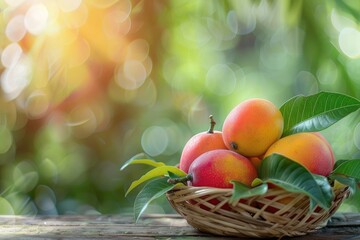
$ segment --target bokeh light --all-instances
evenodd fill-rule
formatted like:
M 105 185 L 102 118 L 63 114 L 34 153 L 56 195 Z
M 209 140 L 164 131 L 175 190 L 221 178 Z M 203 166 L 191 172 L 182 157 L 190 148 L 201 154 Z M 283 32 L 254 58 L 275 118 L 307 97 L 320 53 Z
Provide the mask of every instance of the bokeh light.
M 144 152 L 157 160 L 174 165 L 178 163 L 183 146 L 190 137 L 209 128 L 209 115 L 213 115 L 217 123 L 215 129 L 220 131 L 227 113 L 242 100 L 253 97 L 267 98 L 278 106 L 295 94 L 311 94 L 320 91 L 337 91 L 360 99 L 360 25 L 356 14 L 360 8 L 338 1 L 305 0 L 298 4 L 290 4 L 286 1 L 245 1 L 107 0 L 6 0 L 1 2 L 0 37 L 0 214 L 98 214 L 131 212 L 134 199 L 123 195 L 131 179 L 135 179 L 143 169 L 132 167 L 125 171 L 118 170 L 124 162 L 139 152 Z M 360 134 L 359 111 L 324 131 L 335 151 L 337 159 L 360 158 Z M 148 211 L 160 213 L 173 211 L 160 200 L 159 204 L 151 205 Z M 348 206 L 343 209 L 355 209 Z
M 27 11 L 25 15 L 24 22 L 25 27 L 28 32 L 34 35 L 38 35 L 42 33 L 46 27 L 48 20 L 48 13 L 49 15 L 47 8 L 42 4 L 38 4 L 36 5 L 32 5 Z
M 0 154 L 5 153 L 9 150 L 13 142 L 13 140 L 12 135 L 10 130 L 5 127 L 1 127 L 3 128 L 0 128 Z
M 26 29 L 24 23 L 24 16 L 22 15 L 16 15 L 18 16 L 13 17 L 6 26 L 5 34 L 10 41 L 15 42 L 19 41 L 24 37 L 26 33 Z
M 3 215 L 13 215 L 14 213 L 14 211 L 11 204 L 4 198 L 0 197 L 0 214 Z
M 348 56 L 352 58 L 356 58 L 360 57 L 360 44 L 359 46 L 360 38 L 360 33 L 357 29 L 351 28 L 345 28 L 343 29 L 342 29 L 339 35 L 339 44 L 342 51 Z
M 206 76 L 206 85 L 209 90 L 213 93 L 222 96 L 230 95 L 234 90 L 236 85 L 237 81 L 235 74 L 231 68 L 225 64 L 218 64 L 216 65 L 211 67 L 208 72 Z

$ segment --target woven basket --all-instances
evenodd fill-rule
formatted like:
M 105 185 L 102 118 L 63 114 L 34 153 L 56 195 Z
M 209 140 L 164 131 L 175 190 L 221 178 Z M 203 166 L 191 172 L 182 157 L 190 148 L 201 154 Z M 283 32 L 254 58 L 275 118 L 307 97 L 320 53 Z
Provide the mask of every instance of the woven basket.
M 304 235 L 325 226 L 329 218 L 338 208 L 341 204 L 343 200 L 347 198 L 349 194 L 348 188 L 334 189 L 335 197 L 330 210 L 325 210 L 317 206 L 312 213 L 309 210 L 309 199 L 305 194 L 291 193 L 279 188 L 272 188 L 264 195 L 242 199 L 234 205 L 230 205 L 229 201 L 232 194 L 232 189 L 225 189 L 201 187 L 178 186 L 166 194 L 167 198 L 175 210 L 185 218 L 189 224 L 200 231 L 223 236 L 252 237 L 262 238 L 263 237 L 272 237 L 295 236 Z

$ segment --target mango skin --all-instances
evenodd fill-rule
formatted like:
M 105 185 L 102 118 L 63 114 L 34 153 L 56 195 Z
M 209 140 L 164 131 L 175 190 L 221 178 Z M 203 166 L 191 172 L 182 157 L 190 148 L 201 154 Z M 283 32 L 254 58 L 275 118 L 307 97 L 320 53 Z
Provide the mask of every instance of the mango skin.
M 227 149 L 223 141 L 222 132 L 218 131 L 214 131 L 213 133 L 203 132 L 195 135 L 191 137 L 185 145 L 182 152 L 180 160 L 179 168 L 185 172 L 188 173 L 189 168 L 192 162 L 198 157 L 202 154 L 209 151 L 219 149 Z
M 269 148 L 265 154 L 265 158 L 266 157 L 274 153 L 282 155 L 297 162 L 302 165 L 306 168 L 312 173 L 324 176 L 328 176 L 332 172 L 334 165 L 335 160 L 334 158 L 334 154 L 330 145 L 322 135 L 318 135 L 321 133 L 311 133 L 299 133 L 287 136 L 277 141 Z
M 267 100 L 258 98 L 254 98 L 242 102 L 230 111 L 225 120 L 222 129 L 224 142 L 228 149 L 235 151 L 246 157 L 255 157 L 264 154 L 271 145 L 281 137 L 283 130 L 284 120 L 283 122 L 283 117 L 279 109 L 271 102 Z
M 331 152 L 331 158 L 333 167 L 335 163 L 335 161 L 336 161 L 334 152 L 333 152 L 331 144 L 327 141 L 327 140 L 321 133 L 317 132 L 313 132 L 313 134 L 320 138 L 328 147 L 330 152 Z
M 192 176 L 192 180 L 189 185 L 196 186 L 210 187 L 221 188 L 232 188 L 233 186 L 230 181 L 233 180 L 240 182 L 250 187 L 253 180 L 258 176 L 256 169 L 250 161 L 245 157 L 239 154 L 229 150 L 213 150 L 205 153 L 196 158 L 190 166 L 189 172 Z

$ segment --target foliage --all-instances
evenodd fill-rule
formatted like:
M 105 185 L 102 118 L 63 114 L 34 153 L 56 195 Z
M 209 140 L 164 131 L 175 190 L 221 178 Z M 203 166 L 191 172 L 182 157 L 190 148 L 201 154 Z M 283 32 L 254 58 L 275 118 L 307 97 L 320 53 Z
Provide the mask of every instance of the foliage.
M 330 126 L 344 117 L 360 108 L 360 101 L 354 98 L 340 94 L 326 92 L 322 92 L 311 96 L 297 96 L 291 99 L 281 106 L 280 110 L 284 118 L 284 129 L 283 136 L 293 134 L 299 132 L 313 132 L 320 131 Z

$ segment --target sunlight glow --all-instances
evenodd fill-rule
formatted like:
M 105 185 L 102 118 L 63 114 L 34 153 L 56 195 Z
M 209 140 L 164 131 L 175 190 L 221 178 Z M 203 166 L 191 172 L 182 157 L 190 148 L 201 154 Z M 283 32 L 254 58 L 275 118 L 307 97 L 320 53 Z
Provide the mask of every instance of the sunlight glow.
M 16 99 L 25 87 L 27 87 L 30 82 L 31 76 L 31 68 L 29 60 L 25 58 L 22 58 L 18 63 L 10 68 L 7 69 L 3 72 L 1 80 L 1 86 L 3 90 L 6 93 L 8 100 Z
M 6 4 L 7 4 L 12 7 L 15 7 L 23 3 L 25 0 L 4 0 Z
M 47 8 L 42 4 L 38 4 L 31 6 L 26 13 L 24 21 L 26 29 L 32 34 L 37 35 L 41 34 L 43 32 L 47 25 L 48 17 L 49 17 Z
M 58 5 L 60 9 L 64 12 L 68 12 L 75 11 L 81 5 L 82 1 L 83 0 L 57 0 Z
M 22 15 L 18 15 L 14 17 L 8 22 L 8 23 L 5 30 L 5 34 L 10 41 L 16 42 L 20 40 L 24 37 L 26 33 L 26 29 L 24 23 L 24 16 Z
M 125 62 L 123 67 L 119 68 L 116 80 L 117 84 L 123 88 L 129 90 L 133 90 L 137 89 L 141 86 L 143 85 L 147 76 L 146 70 L 142 62 L 133 60 L 129 60 Z
M 13 66 L 18 62 L 21 57 L 23 52 L 22 49 L 18 43 L 11 43 L 4 49 L 1 55 L 1 62 L 4 67 L 9 68 Z

